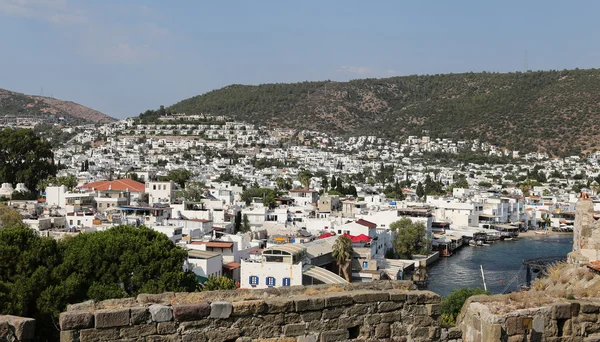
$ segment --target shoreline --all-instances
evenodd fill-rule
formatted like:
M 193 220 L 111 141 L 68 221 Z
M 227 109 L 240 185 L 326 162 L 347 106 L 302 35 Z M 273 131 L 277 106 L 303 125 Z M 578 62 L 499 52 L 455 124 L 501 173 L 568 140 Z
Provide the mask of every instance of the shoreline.
M 530 230 L 526 232 L 519 232 L 519 238 L 522 237 L 536 237 L 545 236 L 564 235 L 573 235 L 573 232 L 555 232 L 548 230 L 548 234 L 542 235 L 534 233 L 537 231 L 535 230 Z

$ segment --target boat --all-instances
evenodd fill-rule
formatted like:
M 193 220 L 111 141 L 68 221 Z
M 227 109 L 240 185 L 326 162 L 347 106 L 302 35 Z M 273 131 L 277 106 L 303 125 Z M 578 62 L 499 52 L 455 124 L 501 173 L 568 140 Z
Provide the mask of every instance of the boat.
M 511 241 L 514 239 L 511 237 L 508 237 L 504 238 L 504 241 Z
M 535 234 L 540 235 L 547 235 L 548 233 L 548 231 L 546 230 L 542 230 L 544 231 L 535 231 Z

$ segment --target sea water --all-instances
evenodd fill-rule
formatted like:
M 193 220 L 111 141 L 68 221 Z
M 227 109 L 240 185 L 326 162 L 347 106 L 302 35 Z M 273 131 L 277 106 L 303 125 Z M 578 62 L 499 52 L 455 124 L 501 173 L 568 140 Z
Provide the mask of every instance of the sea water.
M 520 283 L 525 283 L 526 269 L 521 267 L 524 260 L 556 256 L 565 256 L 572 250 L 573 236 L 569 235 L 549 235 L 529 237 L 521 237 L 513 241 L 499 241 L 487 246 L 475 247 L 465 246 L 458 250 L 450 257 L 442 257 L 427 269 L 429 280 L 428 289 L 441 295 L 445 296 L 454 290 L 464 287 L 477 288 L 484 288 L 483 284 L 480 264 L 483 268 L 488 291 L 493 294 L 501 293 L 517 274 L 517 280 L 508 288 L 507 292 L 518 291 Z

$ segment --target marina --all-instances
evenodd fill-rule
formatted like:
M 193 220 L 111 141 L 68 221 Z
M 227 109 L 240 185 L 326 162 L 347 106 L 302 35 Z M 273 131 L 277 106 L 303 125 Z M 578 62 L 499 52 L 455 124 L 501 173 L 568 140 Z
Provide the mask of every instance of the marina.
M 428 284 L 427 289 L 444 296 L 459 288 L 467 287 L 474 288 L 484 288 L 480 268 L 483 267 L 488 291 L 493 294 L 518 291 L 521 284 L 525 283 L 527 273 L 524 261 L 533 259 L 560 256 L 566 256 L 572 249 L 573 238 L 572 234 L 554 234 L 542 235 L 530 234 L 526 236 L 521 235 L 517 240 L 497 242 L 487 246 L 465 246 L 456 251 L 451 257 L 441 258 L 433 265 L 427 269 Z

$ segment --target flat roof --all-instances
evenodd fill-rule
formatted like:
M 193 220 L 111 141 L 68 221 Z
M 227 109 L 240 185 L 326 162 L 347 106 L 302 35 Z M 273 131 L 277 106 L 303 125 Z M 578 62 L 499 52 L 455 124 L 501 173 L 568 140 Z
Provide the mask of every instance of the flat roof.
M 230 262 L 228 263 L 223 265 L 223 269 L 224 268 L 228 270 L 233 270 L 241 267 L 241 264 L 237 262 Z
M 233 246 L 233 242 L 213 241 L 192 241 L 191 244 L 198 245 L 206 245 L 207 247 L 216 248 L 232 248 Z
M 269 250 L 276 250 L 286 252 L 292 255 L 295 254 L 300 254 L 305 252 L 307 248 L 303 246 L 298 244 L 282 244 L 284 245 L 280 245 L 269 248 Z
M 190 257 L 202 259 L 208 259 L 219 256 L 221 254 L 219 253 L 208 251 L 204 251 L 192 249 L 191 249 L 189 250 L 188 251 L 188 257 Z

